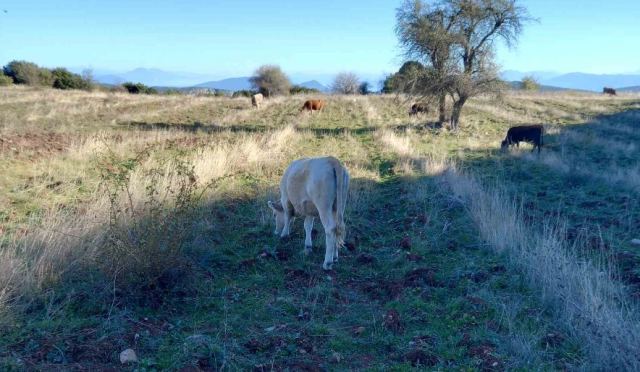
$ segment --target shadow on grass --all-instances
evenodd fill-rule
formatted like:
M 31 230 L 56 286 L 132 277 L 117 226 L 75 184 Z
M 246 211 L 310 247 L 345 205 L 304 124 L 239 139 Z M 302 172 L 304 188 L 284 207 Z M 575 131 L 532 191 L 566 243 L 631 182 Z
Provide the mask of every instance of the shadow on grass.
M 278 128 L 269 126 L 256 124 L 228 125 L 208 124 L 196 121 L 190 124 L 181 123 L 147 122 L 134 121 L 120 125 L 129 129 L 144 131 L 169 130 L 173 130 L 194 133 L 218 133 L 222 132 L 243 133 L 261 133 L 272 131 Z M 317 136 L 334 136 L 344 134 L 348 134 L 358 136 L 374 132 L 380 129 L 388 129 L 396 131 L 403 131 L 410 129 L 419 132 L 425 131 L 436 132 L 442 129 L 439 123 L 435 122 L 425 122 L 427 123 L 405 124 L 381 127 L 324 127 L 294 126 L 297 130 L 306 131 L 313 133 Z

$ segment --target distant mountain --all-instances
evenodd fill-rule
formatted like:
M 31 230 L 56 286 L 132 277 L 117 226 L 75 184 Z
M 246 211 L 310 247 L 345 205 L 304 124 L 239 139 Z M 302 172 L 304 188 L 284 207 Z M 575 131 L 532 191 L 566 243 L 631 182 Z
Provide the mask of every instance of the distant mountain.
M 232 91 L 245 90 L 251 89 L 251 84 L 248 77 L 237 77 L 235 78 L 229 78 L 221 80 L 215 81 L 210 81 L 198 84 L 193 86 L 195 88 L 201 88 L 216 89 Z
M 536 79 L 540 81 L 553 78 L 562 74 L 556 72 L 550 71 L 529 71 L 525 72 L 513 70 L 505 70 L 500 73 L 501 78 L 506 81 L 518 81 L 522 80 L 525 76 L 532 76 Z
M 532 76 L 536 78 L 540 84 L 552 87 L 580 90 L 594 91 L 601 92 L 603 87 L 610 87 L 614 88 L 625 87 L 632 87 L 640 85 L 640 74 L 593 74 L 576 72 L 561 74 L 546 71 L 534 71 L 524 72 L 512 70 L 506 70 L 501 73 L 501 77 L 506 81 L 519 81 L 525 76 Z
M 619 87 L 627 87 L 640 85 L 640 75 L 624 74 L 599 74 L 577 73 L 568 73 L 549 79 L 541 81 L 544 84 L 568 88 L 596 91 L 602 91 L 602 87 L 610 87 L 614 88 Z
M 561 91 L 574 90 L 576 89 L 565 88 L 540 84 L 539 85 L 540 88 L 539 91 L 546 92 L 552 92 Z M 507 81 L 507 83 L 512 89 L 516 89 L 517 90 L 522 89 L 522 85 L 521 81 Z
M 632 86 L 628 87 L 618 88 L 617 91 L 622 92 L 640 92 L 640 86 Z
M 311 80 L 296 85 L 302 86 L 306 88 L 313 89 L 315 89 L 321 92 L 328 92 L 329 88 L 315 80 Z
M 191 86 L 205 80 L 209 80 L 211 76 L 202 74 L 182 72 L 173 72 L 156 69 L 139 68 L 123 73 L 97 74 L 93 77 L 99 83 L 115 85 L 130 81 L 131 82 L 139 82 L 151 86 L 159 86 L 178 87 Z

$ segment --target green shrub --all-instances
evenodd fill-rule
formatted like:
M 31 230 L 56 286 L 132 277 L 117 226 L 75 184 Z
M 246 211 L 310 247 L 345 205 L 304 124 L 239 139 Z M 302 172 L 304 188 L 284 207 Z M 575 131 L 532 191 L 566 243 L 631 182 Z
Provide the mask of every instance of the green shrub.
M 11 77 L 1 74 L 0 75 L 0 86 L 7 86 L 13 84 L 13 80 Z
M 158 92 L 155 88 L 149 87 L 141 83 L 137 83 L 127 82 L 122 84 L 123 87 L 131 94 L 157 94 Z
M 362 95 L 367 95 L 371 93 L 370 87 L 369 83 L 365 81 L 366 82 L 362 82 L 359 87 L 359 93 Z
M 53 81 L 53 77 L 51 73 L 48 69 L 40 67 L 34 63 L 23 61 L 16 61 L 12 61 L 3 68 L 4 75 L 9 76 L 15 84 L 23 84 L 35 86 L 52 86 Z
M 526 76 L 522 78 L 521 82 L 521 86 L 523 90 L 532 91 L 537 91 L 541 88 L 537 80 L 532 76 Z
M 73 73 L 69 71 L 64 68 L 55 68 L 51 72 L 53 79 L 53 87 L 57 89 L 75 89 L 90 90 L 92 89 L 92 85 L 90 81 L 86 80 L 81 76 Z
M 303 86 L 295 85 L 293 86 L 292 86 L 290 90 L 290 94 L 294 95 L 295 94 L 315 94 L 320 93 L 320 91 L 314 88 L 308 88 Z

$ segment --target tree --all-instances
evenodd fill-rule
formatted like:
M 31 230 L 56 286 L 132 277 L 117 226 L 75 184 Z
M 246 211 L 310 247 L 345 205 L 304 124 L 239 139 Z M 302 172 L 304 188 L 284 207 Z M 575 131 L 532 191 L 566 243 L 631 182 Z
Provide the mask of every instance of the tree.
M 363 95 L 367 95 L 371 93 L 368 82 L 364 81 L 359 86 L 358 90 L 359 94 Z
M 531 20 L 525 8 L 517 5 L 517 0 L 445 0 L 435 3 L 426 3 L 422 0 L 406 0 L 396 13 L 397 23 L 396 32 L 407 57 L 421 60 L 426 66 L 425 77 L 418 85 L 418 91 L 424 95 L 434 95 L 438 97 L 440 118 L 441 123 L 445 122 L 446 96 L 450 96 L 453 102 L 450 122 L 453 129 L 457 129 L 462 108 L 469 98 L 482 93 L 496 91 L 502 86 L 497 76 L 497 69 L 494 62 L 495 43 L 499 39 L 503 40 L 509 47 L 515 44 L 525 22 Z
M 414 76 L 415 87 L 410 94 L 419 96 L 423 99 L 429 96 L 434 96 L 438 99 L 439 115 L 439 121 L 442 125 L 446 119 L 446 97 L 451 84 L 450 77 L 454 69 L 455 64 L 453 56 L 453 49 L 457 38 L 452 29 L 458 20 L 458 14 L 447 4 L 451 1 L 446 0 L 441 3 L 432 5 L 425 3 L 421 0 L 405 0 L 402 6 L 397 9 L 396 16 L 397 20 L 396 31 L 402 47 L 405 51 L 406 58 L 421 61 L 425 65 L 424 76 Z
M 257 90 L 265 96 L 269 97 L 277 95 L 288 95 L 290 90 L 291 84 L 288 77 L 283 73 L 279 66 L 273 65 L 263 65 L 256 70 L 254 74 L 250 79 L 253 88 Z
M 359 89 L 360 82 L 356 74 L 351 72 L 343 72 L 338 74 L 335 78 L 331 88 L 334 93 L 343 94 L 357 94 Z
M 520 84 L 522 89 L 528 91 L 537 91 L 541 88 L 537 80 L 532 76 L 526 76 L 524 77 L 523 77 Z

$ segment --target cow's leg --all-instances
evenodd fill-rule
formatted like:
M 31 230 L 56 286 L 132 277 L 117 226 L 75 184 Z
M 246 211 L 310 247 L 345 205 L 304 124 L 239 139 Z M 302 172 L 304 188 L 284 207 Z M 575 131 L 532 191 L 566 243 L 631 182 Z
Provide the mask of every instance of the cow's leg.
M 293 215 L 291 206 L 289 204 L 288 200 L 282 200 L 283 210 L 283 220 L 284 218 L 283 228 L 281 234 L 281 239 L 290 235 L 290 229 Z
M 312 239 L 312 232 L 314 221 L 314 217 L 310 216 L 307 216 L 304 221 L 305 237 L 305 243 L 304 254 L 309 254 L 312 250 L 313 246 Z
M 325 241 L 326 245 L 325 256 L 323 267 L 324 270 L 331 270 L 333 264 L 336 247 L 336 224 L 334 219 L 331 213 L 331 208 L 326 208 L 325 210 L 329 209 L 329 213 L 320 213 L 320 219 L 324 228 L 325 232 Z

